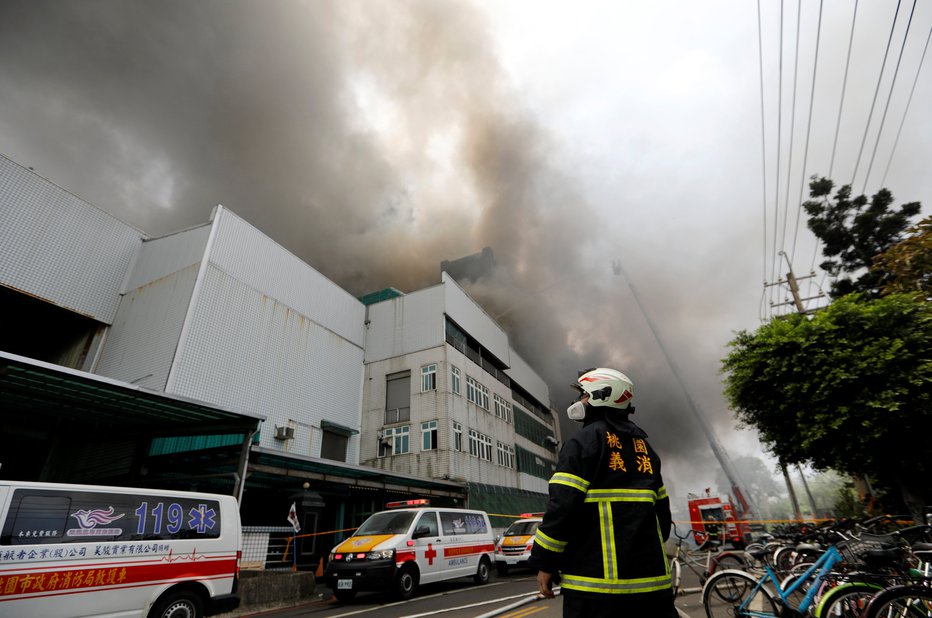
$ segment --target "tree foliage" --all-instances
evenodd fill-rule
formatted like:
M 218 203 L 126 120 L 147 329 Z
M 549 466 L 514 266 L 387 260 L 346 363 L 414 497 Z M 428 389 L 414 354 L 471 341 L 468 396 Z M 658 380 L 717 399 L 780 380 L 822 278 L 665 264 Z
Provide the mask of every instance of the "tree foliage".
M 908 231 L 909 236 L 905 239 L 874 258 L 873 268 L 889 274 L 882 291 L 883 294 L 918 292 L 928 301 L 932 296 L 932 216 L 925 218 Z
M 844 296 L 813 316 L 794 314 L 773 319 L 753 333 L 741 330 L 730 343 L 730 352 L 724 360 L 725 395 L 741 422 L 757 429 L 764 443 L 783 464 L 809 463 L 816 468 L 869 476 L 901 491 L 907 504 L 915 503 L 917 492 L 929 500 L 928 484 L 903 486 L 908 480 L 929 478 L 928 444 L 932 433 L 932 303 L 918 302 L 914 296 L 893 294 L 870 300 L 857 295 Z
M 837 279 L 832 284 L 831 297 L 837 298 L 853 292 L 860 292 L 871 297 L 879 295 L 882 287 L 892 277 L 884 267 L 871 268 L 875 257 L 902 240 L 911 218 L 920 212 L 921 204 L 917 202 L 904 203 L 898 211 L 892 209 L 893 195 L 888 189 L 880 189 L 869 201 L 864 194 L 851 198 L 851 185 L 844 185 L 831 197 L 835 182 L 826 178 L 813 177 L 810 183 L 810 199 L 802 205 L 809 216 L 808 227 L 822 243 L 824 260 L 820 267 Z

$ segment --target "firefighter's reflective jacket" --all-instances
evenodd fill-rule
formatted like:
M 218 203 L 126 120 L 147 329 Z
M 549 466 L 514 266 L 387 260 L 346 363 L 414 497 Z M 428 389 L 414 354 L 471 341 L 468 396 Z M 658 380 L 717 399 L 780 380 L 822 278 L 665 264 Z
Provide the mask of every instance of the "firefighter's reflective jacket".
M 581 594 L 625 594 L 654 592 L 672 587 L 669 569 L 663 543 L 669 535 L 671 520 L 669 500 L 662 481 L 660 459 L 648 443 L 646 434 L 632 422 L 601 419 L 587 424 L 568 440 L 562 449 L 556 471 L 549 483 L 549 502 L 543 521 L 536 534 L 530 562 L 533 567 L 550 573 L 561 572 L 563 590 Z

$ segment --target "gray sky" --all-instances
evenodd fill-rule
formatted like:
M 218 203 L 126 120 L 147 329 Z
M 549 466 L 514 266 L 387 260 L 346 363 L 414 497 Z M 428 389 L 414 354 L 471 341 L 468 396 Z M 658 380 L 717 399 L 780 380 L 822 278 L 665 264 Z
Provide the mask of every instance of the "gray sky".
M 798 208 L 806 177 L 819 172 L 873 194 L 884 176 L 898 203 L 917 200 L 932 204 L 931 60 L 928 54 L 904 121 L 904 112 L 932 22 L 932 2 L 920 1 L 912 17 L 895 84 L 891 84 L 913 3 L 902 1 L 878 95 L 874 96 L 897 4 L 888 0 L 860 0 L 846 83 L 844 77 L 854 1 L 783 2 L 783 57 L 780 63 L 781 3 L 761 0 L 764 118 L 762 125 L 757 3 L 746 0 L 620 2 L 614 1 L 244 1 L 4 0 L 0 5 L 0 152 L 153 236 L 205 222 L 213 205 L 222 203 L 355 295 L 392 285 L 407 292 L 439 281 L 439 263 L 492 246 L 500 268 L 494 280 L 470 289 L 507 327 L 523 356 L 545 376 L 561 409 L 577 370 L 598 365 L 616 366 L 635 380 L 637 415 L 665 462 L 665 477 L 673 498 L 714 484 L 717 465 L 647 324 L 612 262 L 620 260 L 689 389 L 728 451 L 736 456 L 761 453 L 755 434 L 737 430 L 722 397 L 719 365 L 735 330 L 756 328 L 786 293 L 764 294 L 763 282 L 787 271 L 776 252 L 784 249 L 800 276 L 814 268 L 815 243 Z M 819 6 L 823 7 L 814 95 L 812 88 Z M 835 138 L 843 85 L 845 92 L 837 144 Z

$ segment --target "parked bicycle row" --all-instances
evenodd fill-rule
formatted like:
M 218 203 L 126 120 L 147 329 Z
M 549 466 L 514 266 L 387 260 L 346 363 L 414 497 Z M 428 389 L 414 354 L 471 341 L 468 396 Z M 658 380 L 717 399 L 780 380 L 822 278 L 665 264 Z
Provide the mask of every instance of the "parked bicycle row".
M 806 616 L 817 618 L 849 618 L 932 617 L 932 525 L 915 525 L 906 517 L 884 516 L 862 521 L 843 520 L 783 528 L 749 546 L 742 552 L 721 552 L 710 557 L 710 566 L 731 554 L 740 555 L 744 563 L 728 558 L 728 569 L 709 568 L 701 594 L 707 618 L 790 618 Z

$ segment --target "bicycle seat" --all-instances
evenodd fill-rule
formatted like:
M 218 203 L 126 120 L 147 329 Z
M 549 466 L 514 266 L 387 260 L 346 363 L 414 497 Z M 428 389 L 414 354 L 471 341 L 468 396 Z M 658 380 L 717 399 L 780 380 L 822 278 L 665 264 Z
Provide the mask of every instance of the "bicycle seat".
M 885 566 L 890 566 L 898 564 L 903 561 L 903 553 L 901 549 L 897 548 L 884 549 L 870 550 L 864 552 L 861 556 L 865 564 L 875 568 Z
M 749 554 L 757 560 L 762 560 L 763 558 L 771 553 L 771 550 L 764 548 L 757 549 L 748 551 Z

